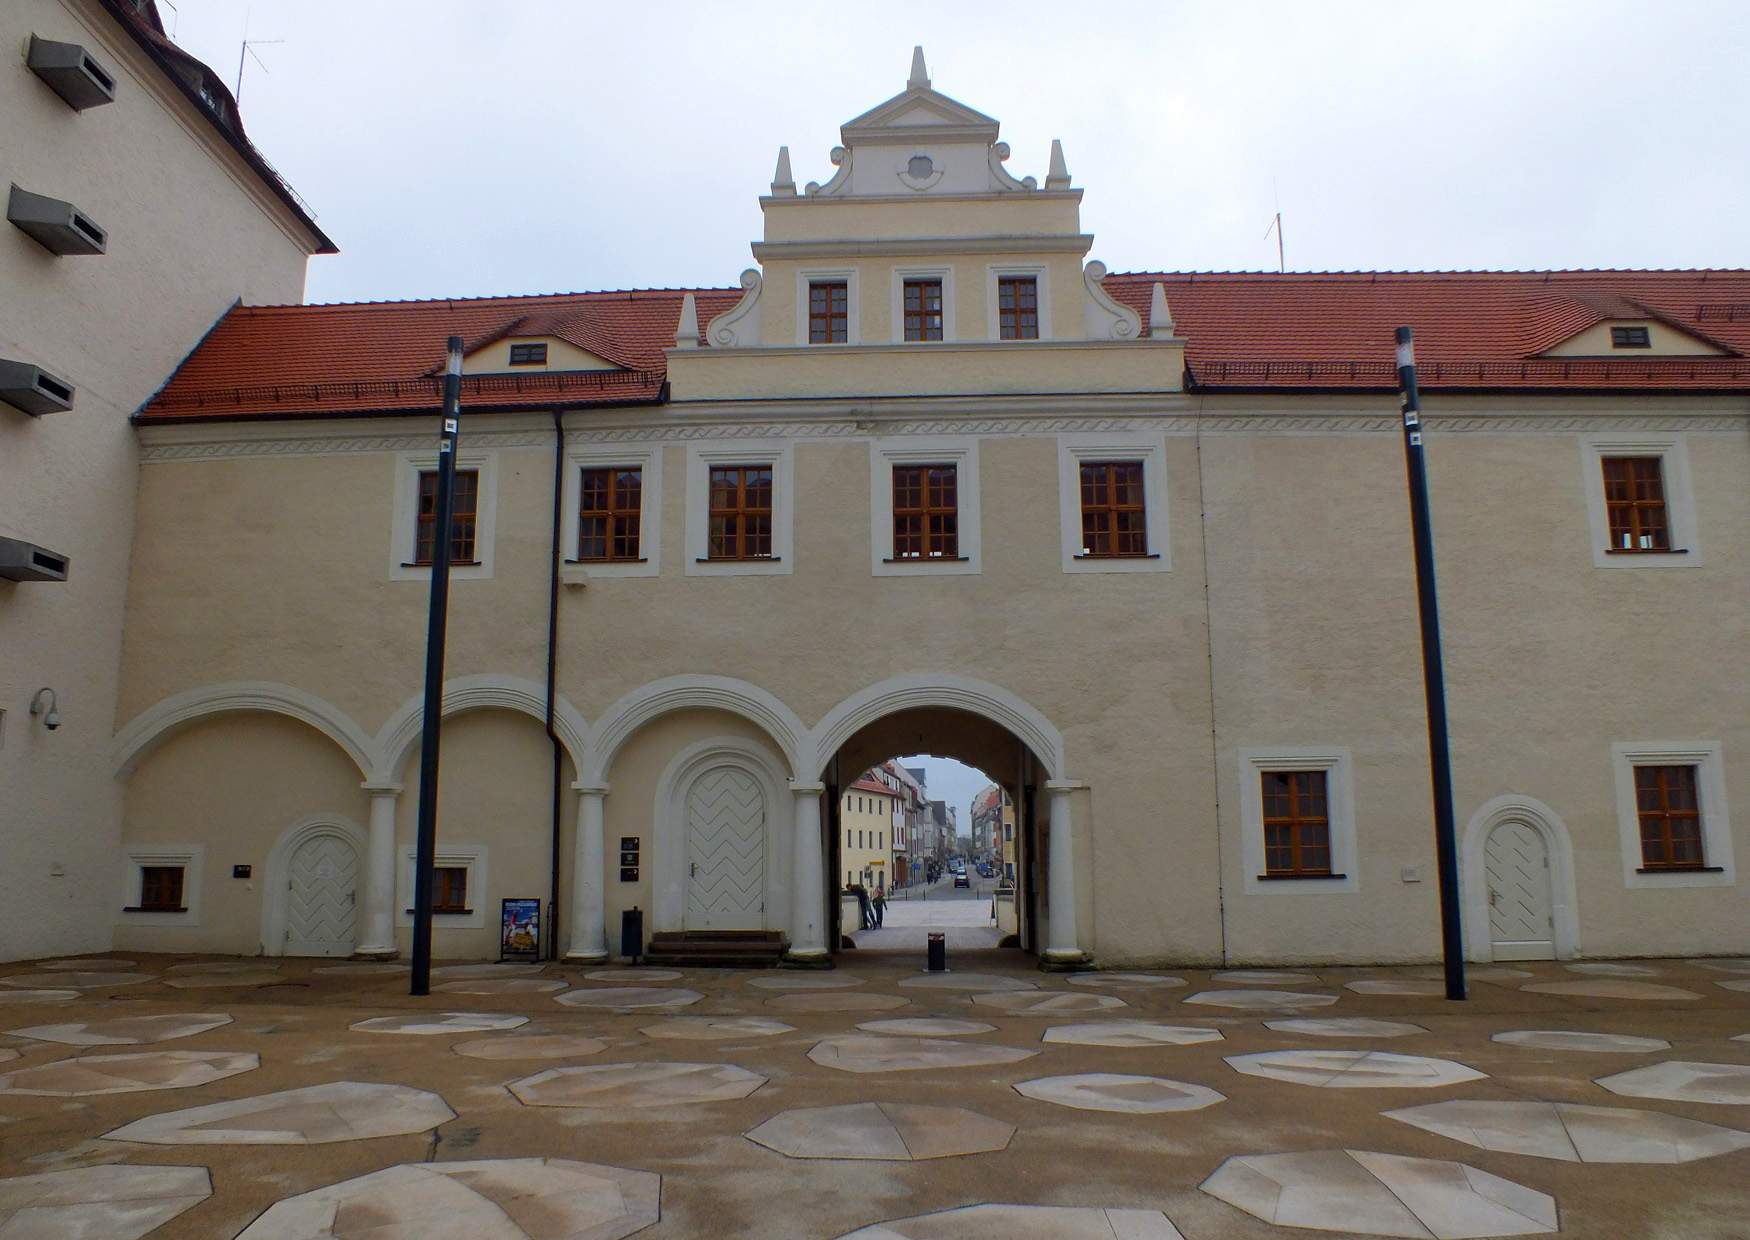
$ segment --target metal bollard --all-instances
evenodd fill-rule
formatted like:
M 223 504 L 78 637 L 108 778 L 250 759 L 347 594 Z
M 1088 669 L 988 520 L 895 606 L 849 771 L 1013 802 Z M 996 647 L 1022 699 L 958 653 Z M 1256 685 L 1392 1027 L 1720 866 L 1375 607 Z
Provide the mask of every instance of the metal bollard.
M 946 959 L 945 932 L 928 932 L 927 971 L 934 973 L 947 972 Z

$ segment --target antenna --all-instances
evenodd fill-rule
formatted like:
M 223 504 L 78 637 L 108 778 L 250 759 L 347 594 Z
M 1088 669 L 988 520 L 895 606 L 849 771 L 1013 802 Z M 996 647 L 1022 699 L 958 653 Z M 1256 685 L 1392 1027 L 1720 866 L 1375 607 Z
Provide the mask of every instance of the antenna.
M 1274 215 L 1272 223 L 1263 236 L 1267 240 L 1273 231 L 1278 241 L 1279 261 L 1279 273 L 1285 273 L 1285 255 L 1282 226 L 1282 213 L 1278 210 Z
M 235 100 L 240 109 L 245 61 L 245 56 L 254 59 L 264 72 L 268 72 L 266 65 L 254 51 L 254 47 L 285 43 L 284 39 L 262 40 L 246 40 L 241 45 L 236 87 L 233 93 Z
M 179 21 L 179 11 L 176 5 L 169 0 L 158 0 L 158 3 L 170 9 L 172 13 L 173 19 L 169 33 L 170 37 L 174 40 L 176 36 L 177 28 Z

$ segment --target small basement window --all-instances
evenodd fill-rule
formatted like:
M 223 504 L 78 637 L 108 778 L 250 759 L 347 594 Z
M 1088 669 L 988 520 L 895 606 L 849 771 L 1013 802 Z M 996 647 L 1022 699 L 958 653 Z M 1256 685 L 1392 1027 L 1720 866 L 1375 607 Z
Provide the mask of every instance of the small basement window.
M 1649 327 L 1644 326 L 1620 326 L 1611 328 L 1612 348 L 1651 348 Z
M 140 894 L 138 910 L 144 912 L 185 912 L 183 900 L 185 869 L 182 865 L 143 865 L 140 870 Z
M 519 343 L 510 345 L 509 365 L 543 365 L 547 363 L 548 355 L 548 345 L 544 342 L 537 343 Z
M 468 867 L 460 865 L 434 867 L 433 902 L 433 912 L 443 914 L 458 914 L 470 912 L 467 905 L 467 889 Z

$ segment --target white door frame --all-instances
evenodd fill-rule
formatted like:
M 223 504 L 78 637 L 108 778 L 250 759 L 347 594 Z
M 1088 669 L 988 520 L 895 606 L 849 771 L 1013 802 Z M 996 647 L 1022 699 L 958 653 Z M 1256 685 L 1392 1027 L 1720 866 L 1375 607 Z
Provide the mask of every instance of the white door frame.
M 765 928 L 787 930 L 790 925 L 790 878 L 793 829 L 792 798 L 787 791 L 788 776 L 774 756 L 756 741 L 742 737 L 724 736 L 698 742 L 682 750 L 668 764 L 657 783 L 653 829 L 654 843 L 651 862 L 653 931 L 684 930 L 688 876 L 688 831 L 687 796 L 696 777 L 714 766 L 732 766 L 753 777 L 765 802 Z
M 1552 809 L 1535 798 L 1519 794 L 1506 794 L 1493 798 L 1477 809 L 1466 827 L 1462 841 L 1460 891 L 1468 959 L 1479 963 L 1494 960 L 1490 927 L 1485 853 L 1488 837 L 1495 827 L 1507 821 L 1523 822 L 1540 834 L 1548 858 L 1552 913 L 1552 934 L 1555 959 L 1569 960 L 1579 955 L 1579 929 L 1572 840 L 1564 823 Z
M 282 957 L 285 953 L 290 861 L 299 846 L 309 839 L 320 835 L 332 835 L 343 839 L 352 846 L 358 859 L 361 872 L 368 855 L 366 834 L 358 825 L 344 815 L 333 813 L 309 815 L 293 823 L 276 840 L 264 867 L 261 934 L 261 955 Z M 355 916 L 355 947 L 359 925 Z

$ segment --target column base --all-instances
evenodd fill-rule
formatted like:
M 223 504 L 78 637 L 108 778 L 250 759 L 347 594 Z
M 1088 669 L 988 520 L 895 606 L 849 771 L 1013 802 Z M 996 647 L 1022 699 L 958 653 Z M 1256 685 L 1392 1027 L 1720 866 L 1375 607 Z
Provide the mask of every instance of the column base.
M 602 964 L 608 962 L 609 954 L 604 950 L 581 950 L 579 951 L 568 951 L 561 959 L 560 963 L 571 964 Z
M 819 949 L 791 949 L 785 953 L 782 962 L 783 967 L 811 969 L 829 969 L 833 967 L 830 953 L 825 948 Z
M 1088 955 L 1078 949 L 1047 949 L 1040 957 L 1040 970 L 1048 972 L 1072 972 L 1084 970 L 1088 964 Z
M 349 959 L 364 961 L 392 961 L 399 958 L 399 949 L 394 946 L 368 946 L 356 948 Z

